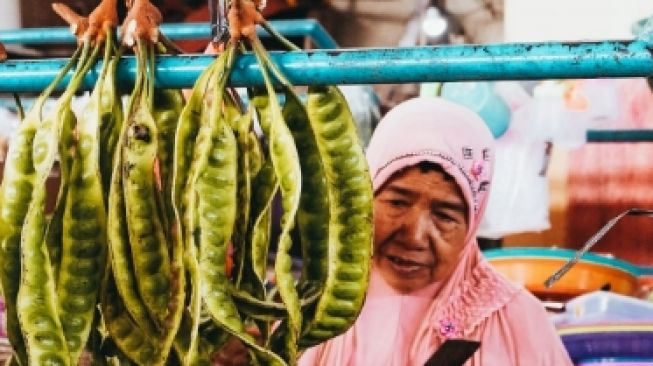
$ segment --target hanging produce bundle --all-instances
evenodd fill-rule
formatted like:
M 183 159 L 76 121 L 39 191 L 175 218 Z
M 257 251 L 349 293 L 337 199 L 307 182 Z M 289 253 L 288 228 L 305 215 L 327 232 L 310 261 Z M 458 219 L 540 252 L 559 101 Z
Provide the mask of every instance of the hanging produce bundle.
M 302 351 L 347 331 L 361 310 L 367 285 L 372 245 L 372 189 L 367 167 L 349 109 L 340 91 L 334 86 L 310 87 L 304 104 L 256 36 L 255 27 L 260 24 L 288 46 L 295 47 L 275 32 L 260 15 L 259 1 L 233 0 L 228 13 L 231 37 L 221 46 L 222 54 L 202 73 L 185 101 L 180 91 L 155 89 L 155 56 L 166 51 L 158 31 L 161 16 L 148 0 L 127 1 L 129 11 L 120 28 L 122 47 L 115 46 L 113 36 L 117 22 L 116 0 L 104 0 L 88 18 L 81 17 L 63 5 L 54 6 L 80 40 L 77 52 L 26 114 L 10 146 L 0 193 L 0 276 L 7 306 L 7 328 L 15 365 L 76 365 L 88 354 L 93 364 L 184 365 L 210 365 L 214 354 L 229 340 L 236 338 L 248 349 L 251 365 L 294 365 Z M 249 107 L 245 110 L 236 92 L 226 86 L 237 54 L 249 49 L 256 55 L 266 86 L 249 90 Z M 124 107 L 116 86 L 116 70 L 120 55 L 131 47 L 137 59 L 137 78 Z M 98 80 L 82 113 L 74 115 L 70 103 L 84 77 L 103 54 Z M 45 216 L 45 181 L 58 157 L 61 174 L 57 203 L 52 216 Z M 70 70 L 76 70 L 52 111 L 44 115 L 43 104 Z M 292 245 L 301 246 L 303 267 L 298 278 L 292 273 Z M 282 217 L 272 215 L 276 196 L 281 198 Z M 271 235 L 272 220 L 279 220 L 280 232 L 277 239 Z M 273 279 L 268 278 L 268 258 L 274 258 Z M 263 135 L 254 131 L 257 122 Z

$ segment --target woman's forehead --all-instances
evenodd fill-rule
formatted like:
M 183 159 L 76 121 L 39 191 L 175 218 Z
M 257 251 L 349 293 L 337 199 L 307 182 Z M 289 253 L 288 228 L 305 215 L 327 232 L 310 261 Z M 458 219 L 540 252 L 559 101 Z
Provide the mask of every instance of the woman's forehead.
M 436 198 L 448 197 L 448 200 L 454 205 L 458 205 L 464 208 L 468 207 L 461 189 L 455 179 L 440 169 L 425 169 L 421 166 L 410 166 L 392 175 L 379 192 L 388 191 L 404 195 L 417 195 L 432 196 Z

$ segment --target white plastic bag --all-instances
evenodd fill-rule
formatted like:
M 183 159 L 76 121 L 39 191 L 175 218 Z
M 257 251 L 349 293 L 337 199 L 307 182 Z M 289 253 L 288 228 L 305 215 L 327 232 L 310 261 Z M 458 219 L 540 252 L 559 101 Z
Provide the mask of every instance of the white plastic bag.
M 510 126 L 507 132 L 496 141 L 494 174 L 487 208 L 477 236 L 494 239 L 522 232 L 547 230 L 550 226 L 549 217 L 549 201 L 548 182 L 546 174 L 551 145 L 547 141 L 545 136 L 551 135 L 543 127 L 538 131 L 534 131 L 532 115 L 533 100 L 517 82 L 498 84 L 497 91 L 512 109 Z
M 522 141 L 514 139 L 508 139 L 498 144 L 495 151 L 495 166 L 492 186 L 484 218 L 480 225 L 478 235 L 482 237 L 495 239 L 508 235 L 524 232 L 545 230 L 550 227 L 549 216 L 549 196 L 546 169 L 548 161 L 547 146 L 545 142 Z

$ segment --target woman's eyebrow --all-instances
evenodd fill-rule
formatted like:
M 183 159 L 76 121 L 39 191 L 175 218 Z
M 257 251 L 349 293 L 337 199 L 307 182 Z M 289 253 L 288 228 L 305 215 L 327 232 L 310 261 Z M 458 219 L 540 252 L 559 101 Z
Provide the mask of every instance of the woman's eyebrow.
M 408 188 L 403 187 L 396 185 L 391 184 L 385 189 L 387 190 L 401 195 L 410 196 L 415 194 L 416 193 L 412 190 Z

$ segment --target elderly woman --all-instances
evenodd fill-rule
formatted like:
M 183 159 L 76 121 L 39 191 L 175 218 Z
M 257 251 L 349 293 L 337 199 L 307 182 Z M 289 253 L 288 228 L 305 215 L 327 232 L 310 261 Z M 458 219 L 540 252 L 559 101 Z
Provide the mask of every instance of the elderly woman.
M 365 304 L 357 321 L 345 334 L 306 351 L 300 361 L 300 366 L 315 365 L 423 365 L 448 338 L 459 338 L 480 341 L 480 347 L 466 364 L 475 366 L 544 365 L 560 366 L 571 365 L 569 357 L 540 303 L 524 289 L 508 282 L 485 261 L 477 245 L 475 234 L 487 202 L 492 174 L 493 152 L 493 138 L 483 122 L 477 115 L 461 106 L 436 98 L 416 98 L 398 105 L 383 119 L 372 137 L 367 153 L 374 190 L 374 217 L 375 223 L 373 269 Z

